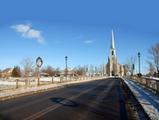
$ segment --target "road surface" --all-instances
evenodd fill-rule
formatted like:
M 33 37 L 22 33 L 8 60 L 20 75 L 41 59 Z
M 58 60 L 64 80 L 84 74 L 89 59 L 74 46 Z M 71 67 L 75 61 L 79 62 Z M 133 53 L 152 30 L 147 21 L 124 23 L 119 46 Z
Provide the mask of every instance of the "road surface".
M 4 101 L 0 103 L 0 120 L 118 120 L 131 119 L 135 119 L 135 116 L 133 111 L 128 107 L 125 93 L 121 86 L 121 79 L 117 78 L 106 78 L 108 79 L 99 80 L 83 83 L 78 84 L 64 88 L 63 88 L 56 90 L 52 90 L 45 92 L 37 94 L 21 97 L 10 100 Z

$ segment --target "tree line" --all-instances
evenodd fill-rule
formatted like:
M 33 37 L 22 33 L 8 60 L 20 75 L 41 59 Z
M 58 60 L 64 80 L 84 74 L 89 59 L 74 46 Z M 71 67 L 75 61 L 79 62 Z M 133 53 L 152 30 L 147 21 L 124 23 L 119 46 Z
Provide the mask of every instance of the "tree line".
M 38 72 L 37 68 L 33 60 L 29 58 L 25 58 L 27 59 L 22 60 L 21 64 L 21 68 L 20 66 L 15 66 L 12 71 L 11 76 L 14 77 L 33 77 L 37 76 Z M 90 65 L 77 66 L 70 69 L 67 71 L 74 73 L 74 75 L 79 76 L 95 76 L 104 75 L 105 71 L 105 65 L 103 64 L 98 66 Z M 53 76 L 56 77 L 60 76 L 60 75 L 64 70 L 59 69 L 61 68 L 55 68 L 50 65 L 44 67 L 42 67 L 40 71 L 40 73 L 44 75 L 44 76 L 53 77 Z

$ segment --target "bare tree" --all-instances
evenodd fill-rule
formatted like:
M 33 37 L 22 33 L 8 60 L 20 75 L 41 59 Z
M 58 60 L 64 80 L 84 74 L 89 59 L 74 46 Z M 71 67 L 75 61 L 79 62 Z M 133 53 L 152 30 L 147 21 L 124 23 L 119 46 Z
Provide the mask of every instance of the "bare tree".
M 56 68 L 54 72 L 55 72 L 55 76 L 60 76 L 60 69 L 58 68 Z
M 105 72 L 105 64 L 102 64 L 98 66 L 98 75 L 104 76 Z
M 76 76 L 83 77 L 85 77 L 87 74 L 88 70 L 88 66 L 86 65 L 82 66 L 79 66 L 74 68 L 73 71 L 74 72 Z
M 148 62 L 148 76 L 154 76 L 155 70 L 156 72 L 155 67 L 152 62 L 148 61 L 147 64 Z
M 83 66 L 84 70 L 84 74 L 87 75 L 88 73 L 88 65 L 85 65 Z
M 129 71 L 127 70 L 129 69 L 127 64 L 125 64 L 124 66 L 123 64 L 124 72 L 124 76 L 127 76 Z M 135 66 L 134 65 L 134 67 L 135 67 Z
M 19 66 L 15 66 L 12 72 L 12 77 L 21 77 L 21 71 Z
M 85 71 L 85 69 L 83 67 L 79 66 L 74 68 L 74 72 L 79 76 L 83 76 Z
M 126 70 L 131 74 L 129 75 L 133 75 L 134 73 L 135 65 L 136 61 L 136 57 L 132 56 L 133 57 L 128 58 L 125 65 L 124 65 Z
M 31 76 L 31 72 L 33 72 L 34 66 L 34 61 L 29 58 L 25 58 L 27 59 L 24 59 L 21 63 L 23 67 L 23 70 L 24 74 L 23 72 L 24 77 L 28 77 Z
M 26 77 L 26 83 L 27 85 L 29 81 L 30 83 L 29 79 L 29 76 L 32 76 L 34 73 L 33 74 L 34 70 L 34 65 L 35 67 L 33 60 L 29 58 L 25 58 L 27 59 L 22 60 L 21 65 L 22 63 L 23 71 L 23 76 Z
M 95 66 L 91 65 L 89 67 L 89 72 L 90 76 L 94 77 L 92 76 L 94 76 L 95 69 L 94 71 L 94 67 Z
M 55 75 L 55 71 L 52 66 L 48 65 L 45 69 L 41 70 L 46 73 L 50 76 L 51 76 L 51 77 Z
M 151 56 L 151 61 L 152 63 L 155 67 L 157 73 L 157 77 L 159 77 L 159 43 L 156 44 L 149 49 L 149 52 Z

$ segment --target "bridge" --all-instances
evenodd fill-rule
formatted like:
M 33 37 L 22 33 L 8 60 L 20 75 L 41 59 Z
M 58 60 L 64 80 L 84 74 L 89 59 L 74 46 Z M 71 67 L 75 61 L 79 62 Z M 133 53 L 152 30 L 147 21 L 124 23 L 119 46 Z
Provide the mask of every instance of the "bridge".
M 127 119 L 136 120 L 140 119 L 148 120 L 158 115 L 153 116 L 148 113 L 141 102 L 138 98 L 133 90 L 133 87 L 138 89 L 142 94 L 149 94 L 147 93 L 143 93 L 142 89 L 139 88 L 139 84 L 135 83 L 136 81 L 128 79 L 124 79 L 119 77 L 110 77 L 108 78 L 98 79 L 82 83 L 78 83 L 63 87 L 64 88 L 46 90 L 47 91 L 29 95 L 21 96 L 11 99 L 5 101 L 1 101 L 0 108 L 0 119 L 3 120 L 54 120 L 52 119 L 61 120 L 107 120 L 105 119 L 112 120 L 129 120 Z M 157 101 L 156 103 L 150 103 L 154 106 L 159 105 Z M 159 112 L 155 113 L 159 114 Z

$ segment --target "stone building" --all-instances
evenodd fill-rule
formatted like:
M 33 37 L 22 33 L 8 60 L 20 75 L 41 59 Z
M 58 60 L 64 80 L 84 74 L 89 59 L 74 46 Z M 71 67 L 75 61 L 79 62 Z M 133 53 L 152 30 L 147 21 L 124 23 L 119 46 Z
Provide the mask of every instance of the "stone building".
M 118 75 L 119 76 L 123 76 L 124 74 L 124 69 L 123 65 L 122 65 L 118 63 L 118 59 L 116 54 L 115 43 L 114 33 L 112 29 L 111 43 L 110 52 L 108 59 L 108 63 L 106 65 L 106 74 L 109 76 L 114 76 Z

